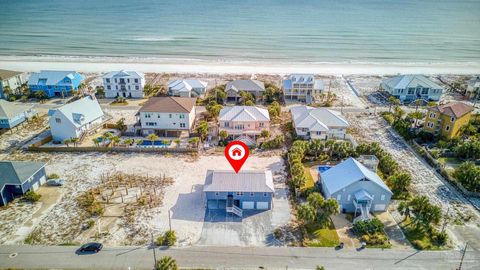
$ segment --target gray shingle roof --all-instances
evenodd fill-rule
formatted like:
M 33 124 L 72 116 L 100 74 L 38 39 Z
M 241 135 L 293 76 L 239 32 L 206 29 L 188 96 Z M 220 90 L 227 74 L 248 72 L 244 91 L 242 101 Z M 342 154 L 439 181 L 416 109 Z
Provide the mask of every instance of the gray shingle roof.
M 263 82 L 256 80 L 236 80 L 234 81 L 228 82 L 226 86 L 226 91 L 233 90 L 237 92 L 244 91 L 252 91 L 256 92 L 257 91 L 261 92 L 265 91 L 265 87 Z
M 12 161 L 0 161 L 0 190 L 2 190 L 6 184 L 18 185 L 22 184 L 29 178 L 47 164 L 43 162 L 34 162 Z
M 204 192 L 274 192 L 273 178 L 271 171 L 255 170 L 244 170 L 239 172 L 238 174 L 233 171 L 221 170 L 207 170 L 206 180 L 204 188 Z

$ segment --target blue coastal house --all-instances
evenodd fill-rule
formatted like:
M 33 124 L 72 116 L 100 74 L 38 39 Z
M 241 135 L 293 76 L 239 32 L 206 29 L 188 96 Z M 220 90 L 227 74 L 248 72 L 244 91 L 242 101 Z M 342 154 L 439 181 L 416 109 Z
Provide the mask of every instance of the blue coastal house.
M 274 193 L 272 171 L 244 170 L 238 173 L 233 171 L 215 170 L 207 171 L 205 186 L 203 190 L 207 201 L 207 209 L 212 210 L 221 209 L 225 209 L 227 213 L 232 213 L 242 218 L 243 210 L 268 210 L 273 208 L 272 201 Z
M 74 71 L 42 71 L 38 73 L 32 73 L 28 81 L 28 86 L 32 92 L 40 91 L 44 91 L 48 97 L 61 97 L 69 95 L 71 91 L 78 89 L 79 85 L 83 82 L 85 78 L 80 74 Z
M 41 185 L 45 183 L 47 178 L 46 176 L 45 167 L 46 163 L 40 162 L 31 162 L 9 161 L 0 161 L 0 207 L 5 205 L 16 197 L 24 194 L 28 191 L 35 191 Z
M 354 222 L 361 220 L 366 220 L 370 218 L 370 212 L 386 211 L 393 193 L 377 174 L 366 166 L 353 158 L 348 159 L 329 169 L 320 172 L 320 181 L 322 192 L 325 198 L 333 198 L 338 202 L 341 212 L 348 213 L 354 213 Z
M 380 86 L 382 90 L 397 98 L 403 102 L 411 102 L 416 100 L 433 101 L 439 101 L 443 92 L 443 87 L 442 87 L 426 77 L 422 75 L 400 75 L 387 79 L 382 82 Z
M 33 105 L 22 105 L 11 102 L 5 101 L 7 100 L 0 99 L 0 128 L 5 129 L 10 129 L 18 125 L 37 114 L 35 110 L 33 109 Z

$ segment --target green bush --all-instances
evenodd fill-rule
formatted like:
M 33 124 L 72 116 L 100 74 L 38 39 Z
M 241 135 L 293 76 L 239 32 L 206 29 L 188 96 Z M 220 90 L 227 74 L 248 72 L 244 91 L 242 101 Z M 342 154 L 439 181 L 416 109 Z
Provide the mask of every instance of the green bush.
M 285 139 L 283 135 L 279 135 L 274 138 L 274 139 L 267 141 L 262 144 L 262 149 L 274 149 L 281 148 L 283 145 L 285 141 Z
M 366 234 L 361 237 L 362 242 L 363 241 L 369 245 L 384 245 L 388 243 L 388 238 L 382 233 L 377 233 L 369 235 L 367 234 Z
M 47 178 L 50 179 L 56 179 L 60 178 L 58 174 L 54 173 L 50 174 L 49 174 Z
M 172 257 L 166 256 L 164 257 L 163 257 L 159 260 L 157 260 L 155 267 L 156 270 L 177 270 L 179 269 L 177 264 L 175 260 Z
M 167 230 L 163 235 L 159 236 L 155 242 L 156 245 L 159 246 L 172 246 L 176 244 L 177 239 L 175 231 L 171 230 Z
M 353 228 L 358 234 L 363 235 L 367 234 L 372 235 L 376 233 L 382 233 L 384 228 L 384 224 L 377 218 L 370 219 L 372 220 L 359 221 L 354 224 Z
M 41 195 L 36 193 L 33 191 L 27 191 L 24 196 L 24 200 L 25 199 L 28 201 L 32 202 L 36 202 L 40 200 L 41 196 Z
M 415 240 L 411 242 L 413 243 L 412 244 L 415 248 L 420 250 L 429 249 L 431 248 L 431 244 L 430 243 L 426 243 L 420 240 Z

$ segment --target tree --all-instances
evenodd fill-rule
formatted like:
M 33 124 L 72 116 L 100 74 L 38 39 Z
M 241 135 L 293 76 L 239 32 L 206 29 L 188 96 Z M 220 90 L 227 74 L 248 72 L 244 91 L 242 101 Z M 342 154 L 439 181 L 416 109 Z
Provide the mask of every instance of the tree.
M 410 206 L 407 201 L 403 201 L 401 202 L 400 202 L 397 208 L 398 212 L 406 218 L 404 219 L 410 218 Z
M 152 146 L 153 146 L 155 141 L 159 140 L 159 135 L 158 137 L 155 133 L 151 133 L 147 136 L 147 140 L 149 140 L 150 141 Z
M 127 145 L 131 145 L 133 143 L 133 139 L 129 138 L 125 138 L 127 139 L 124 139 L 123 144 Z
M 199 122 L 197 127 L 196 130 L 196 131 L 199 135 L 202 140 L 202 141 L 206 139 L 208 134 L 208 122 L 203 120 Z
M 268 110 L 269 114 L 272 119 L 278 119 L 276 118 L 280 117 L 281 112 L 281 108 L 280 104 L 276 101 L 274 101 L 268 106 Z
M 143 144 L 143 140 L 142 139 L 138 139 L 135 141 L 136 145 L 142 145 Z
M 192 146 L 193 147 L 198 147 L 198 143 L 200 142 L 200 138 L 198 137 L 194 137 L 190 139 L 189 142 Z
M 335 215 L 339 213 L 339 206 L 338 202 L 334 199 L 333 198 L 329 198 L 323 203 L 322 208 L 323 213 L 327 216 Z
M 75 144 L 74 145 L 74 147 L 76 147 L 78 142 L 79 142 L 79 138 L 75 137 L 70 139 L 71 143 Z
M 177 270 L 179 269 L 177 264 L 175 260 L 171 257 L 170 256 L 166 256 L 164 257 L 163 257 L 159 260 L 156 263 L 156 270 Z
M 162 235 L 158 237 L 156 241 L 156 245 L 161 246 L 172 246 L 176 244 L 177 239 L 175 231 L 171 230 L 168 230 Z
M 459 181 L 462 185 L 464 187 L 469 191 L 474 192 L 480 192 L 480 167 L 471 162 L 464 162 L 456 169 L 453 175 L 457 181 Z
M 307 203 L 308 204 L 303 204 L 299 206 L 297 212 L 299 220 L 305 224 L 309 224 L 315 221 L 316 219 L 316 209 Z
M 120 118 L 115 124 L 115 128 L 121 132 L 123 133 L 124 132 L 127 130 L 127 127 L 125 123 L 125 118 L 121 117 L 123 118 Z
M 417 128 L 418 124 L 417 126 L 418 120 L 424 119 L 425 115 L 423 112 L 419 111 L 414 111 L 416 112 L 409 113 L 408 116 L 409 118 L 414 119 L 414 127 Z
M 442 216 L 441 208 L 437 206 L 431 204 L 429 200 L 426 196 L 418 196 L 407 202 L 403 202 L 399 204 L 398 211 L 406 216 L 404 217 L 410 216 L 412 221 L 418 229 L 422 229 L 429 228 L 433 224 L 438 224 Z
M 387 182 L 392 191 L 396 197 L 400 196 L 408 192 L 408 189 L 411 183 L 412 179 L 410 174 L 406 172 L 398 172 L 388 177 Z
M 268 138 L 269 136 L 270 138 L 270 132 L 268 130 L 264 129 L 261 131 L 260 137 L 264 139 Z
M 34 203 L 32 202 L 36 202 L 40 200 L 41 196 L 40 194 L 36 193 L 33 191 L 27 191 L 24 195 L 24 199 L 28 201 Z
M 96 147 L 98 147 L 100 143 L 100 140 L 97 138 L 93 138 L 92 141 Z
M 112 147 L 115 147 L 120 141 L 121 140 L 120 137 L 116 136 L 113 136 L 112 139 Z
M 10 96 L 12 93 L 12 88 L 11 90 L 10 86 L 6 85 L 3 88 L 3 93 L 6 98 Z
M 179 139 L 174 139 L 174 143 L 175 143 L 177 148 L 180 147 L 181 140 Z
M 227 140 L 225 139 L 229 136 L 228 135 L 227 131 L 223 130 L 222 129 L 219 133 L 219 135 L 222 140 Z
M 222 110 L 223 106 L 218 104 L 214 101 L 212 101 L 207 107 L 206 105 L 206 109 L 210 117 L 216 120 L 217 119 L 219 115 L 221 110 Z
M 240 91 L 239 94 L 242 106 L 243 105 L 251 106 L 255 105 L 255 100 L 254 96 L 250 93 L 245 91 Z M 247 103 L 249 100 L 250 102 L 247 104 Z M 249 104 L 254 104 L 252 105 L 248 105 Z
M 273 102 L 279 102 L 281 98 L 282 94 L 282 92 L 280 88 L 273 84 L 269 83 L 265 83 L 265 92 L 263 96 L 264 96 L 265 103 L 269 104 Z
M 325 201 L 323 197 L 320 193 L 316 192 L 312 192 L 307 198 L 307 202 L 313 207 L 318 210 L 321 209 Z
M 64 143 L 68 148 L 70 143 L 71 143 L 71 139 L 64 139 L 63 143 Z
M 394 115 L 395 121 L 399 121 L 405 114 L 405 112 L 401 107 L 397 105 L 396 107 L 395 105 L 394 111 Z
M 391 112 L 392 105 L 398 106 L 400 103 L 399 99 L 393 96 L 391 96 L 388 98 L 389 104 L 389 112 Z
M 35 93 L 35 97 L 39 99 L 40 100 L 48 99 L 46 98 L 48 97 L 47 94 L 42 90 L 37 91 Z

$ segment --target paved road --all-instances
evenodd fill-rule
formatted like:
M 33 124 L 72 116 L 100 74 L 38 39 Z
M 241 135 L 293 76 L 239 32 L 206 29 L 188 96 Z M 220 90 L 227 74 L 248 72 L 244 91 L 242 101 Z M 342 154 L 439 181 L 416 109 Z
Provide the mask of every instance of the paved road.
M 455 269 L 459 264 L 461 256 L 461 251 L 444 251 L 428 252 L 370 249 L 359 251 L 352 249 L 336 251 L 332 248 L 314 248 L 244 247 L 187 247 L 189 248 L 156 249 L 157 258 L 168 255 L 174 257 L 180 266 L 186 268 L 200 267 L 218 269 L 258 269 L 262 266 L 267 269 L 314 269 L 316 265 L 322 265 L 329 269 Z M 146 247 L 133 247 L 105 248 L 99 254 L 81 255 L 75 254 L 76 247 L 59 246 L 55 247 L 29 246 L 0 246 L 0 268 L 55 269 L 130 269 L 152 269 L 153 263 L 153 250 Z M 476 269 L 480 263 L 480 254 L 473 251 L 467 251 L 462 269 Z M 11 253 L 17 253 L 16 257 L 10 258 Z

